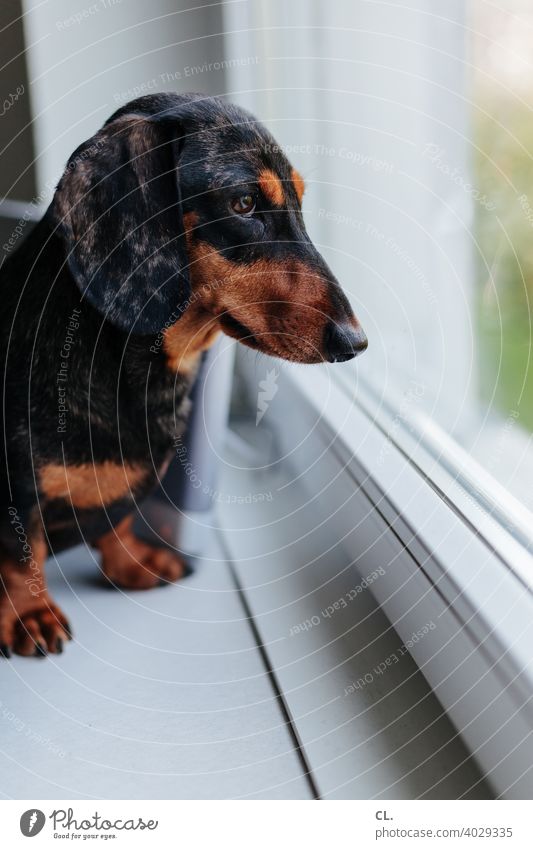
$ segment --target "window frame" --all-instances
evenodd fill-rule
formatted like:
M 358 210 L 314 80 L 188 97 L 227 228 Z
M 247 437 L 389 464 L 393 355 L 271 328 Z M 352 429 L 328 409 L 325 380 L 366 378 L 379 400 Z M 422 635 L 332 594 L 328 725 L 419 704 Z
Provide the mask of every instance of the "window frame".
M 497 795 L 507 798 L 531 798 L 533 787 L 530 738 L 533 731 L 533 668 L 529 649 L 533 640 L 533 595 L 514 569 L 518 553 L 533 569 L 533 558 L 491 515 L 485 515 L 483 524 L 470 521 L 449 496 L 459 484 L 443 469 L 437 486 L 361 405 L 359 397 L 353 397 L 328 375 L 329 367 L 288 367 L 279 374 L 277 400 L 269 407 L 268 418 L 280 456 L 286 455 L 295 475 L 299 475 L 311 499 L 318 498 L 324 521 L 334 525 L 339 540 L 345 540 L 346 563 L 357 561 L 357 569 L 363 577 L 384 563 L 395 564 L 369 588 L 403 641 L 407 642 L 423 620 L 439 623 L 434 635 L 409 650 Z M 238 356 L 239 374 L 246 382 L 251 399 L 256 395 L 257 379 L 256 366 L 243 354 Z M 341 507 L 331 511 L 330 490 Z M 306 444 L 296 459 L 294 448 L 301 440 Z M 321 405 L 317 424 L 317 402 L 320 398 L 328 401 Z M 386 452 L 387 463 L 380 465 L 377 459 Z M 493 544 L 493 538 L 501 540 L 499 552 Z
M 281 453 L 294 463 L 296 474 L 305 472 L 305 486 L 323 494 L 332 486 L 346 494 L 346 506 L 333 519 L 324 503 L 324 518 L 337 523 L 339 537 L 348 539 L 355 524 L 360 532 L 358 547 L 369 554 L 357 560 L 362 575 L 396 550 L 396 567 L 370 589 L 403 640 L 408 640 L 420 621 L 420 604 L 428 618 L 439 619 L 438 642 L 424 640 L 410 650 L 413 656 L 496 792 L 508 798 L 531 798 L 533 791 L 530 738 L 533 728 L 533 672 L 529 648 L 533 643 L 533 560 L 530 547 L 529 512 L 426 416 L 402 416 L 398 427 L 398 398 L 377 399 L 372 387 L 346 367 L 343 378 L 333 377 L 329 367 L 291 367 L 280 370 L 278 400 L 267 413 Z M 272 7 L 246 5 L 246 18 L 237 18 L 237 8 L 225 8 L 229 55 L 255 55 L 262 35 L 269 39 L 286 24 L 294 32 L 293 12 L 312 35 L 322 15 L 318 4 L 311 2 L 282 13 Z M 229 74 L 229 96 L 268 119 L 271 90 L 265 83 L 266 69 L 259 72 L 257 92 L 250 84 L 244 92 L 238 74 Z M 238 360 L 253 399 L 256 392 L 256 377 L 252 363 L 241 355 Z M 303 81 L 297 63 L 290 83 L 306 98 L 313 80 Z M 298 434 L 305 439 L 307 455 L 293 456 Z M 277 97 L 284 98 L 284 89 L 274 77 L 271 83 Z M 461 3 L 454 3 L 450 16 L 461 13 Z M 347 545 L 347 563 L 357 554 Z M 394 2 L 377 4 L 389 8 Z

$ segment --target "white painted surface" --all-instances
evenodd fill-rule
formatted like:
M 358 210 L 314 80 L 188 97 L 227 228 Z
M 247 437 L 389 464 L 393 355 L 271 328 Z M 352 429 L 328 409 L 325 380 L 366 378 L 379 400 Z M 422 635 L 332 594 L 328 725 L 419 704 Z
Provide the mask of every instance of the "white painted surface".
M 335 799 L 404 798 L 491 798 L 491 793 L 434 694 L 405 647 L 403 641 L 367 589 L 342 606 L 338 599 L 346 599 L 372 570 L 383 569 L 385 575 L 401 566 L 395 545 L 366 547 L 368 534 L 354 526 L 349 538 L 341 539 L 336 513 L 349 499 L 340 483 L 331 484 L 337 470 L 332 462 L 330 480 L 311 494 L 290 473 L 290 464 L 285 460 L 262 473 L 243 471 L 243 457 L 233 453 L 225 468 L 221 490 L 232 495 L 267 493 L 270 499 L 242 506 L 238 511 L 230 504 L 221 503 L 221 522 L 242 585 L 322 798 Z M 395 656 L 383 675 L 373 670 Z M 309 467 L 304 472 L 305 482 L 316 479 Z M 294 627 L 312 621 L 317 623 L 297 631 Z M 259 447 L 263 440 L 260 427 L 256 433 Z M 309 464 L 322 464 L 315 453 Z M 421 609 L 419 628 L 427 622 Z M 364 684 L 350 689 L 350 684 L 366 679 Z M 292 430 L 298 432 L 298 424 L 292 420 Z
M 123 593 L 99 585 L 98 570 L 90 552 L 81 547 L 60 557 L 65 576 L 57 568 L 49 567 L 51 593 L 71 619 L 76 638 L 63 655 L 44 659 L 15 658 L 0 665 L 0 790 L 4 797 L 21 798 L 268 798 L 309 798 L 309 791 L 289 733 L 226 565 L 217 550 L 195 566 L 195 573 L 180 584 L 147 592 Z

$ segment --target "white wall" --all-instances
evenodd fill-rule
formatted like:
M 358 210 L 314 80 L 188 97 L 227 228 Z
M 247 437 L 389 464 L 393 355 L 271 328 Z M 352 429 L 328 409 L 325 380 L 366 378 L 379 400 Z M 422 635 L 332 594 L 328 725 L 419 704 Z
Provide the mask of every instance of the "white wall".
M 39 191 L 49 182 L 56 182 L 71 151 L 83 140 L 89 137 L 120 104 L 140 94 L 164 90 L 190 90 L 215 94 L 224 91 L 224 69 L 217 66 L 196 72 L 192 69 L 223 60 L 223 39 L 215 34 L 221 33 L 221 11 L 216 4 L 203 8 L 205 0 L 197 0 L 196 7 L 189 11 L 195 0 L 73 0 L 24 0 L 24 22 L 37 154 L 37 170 Z

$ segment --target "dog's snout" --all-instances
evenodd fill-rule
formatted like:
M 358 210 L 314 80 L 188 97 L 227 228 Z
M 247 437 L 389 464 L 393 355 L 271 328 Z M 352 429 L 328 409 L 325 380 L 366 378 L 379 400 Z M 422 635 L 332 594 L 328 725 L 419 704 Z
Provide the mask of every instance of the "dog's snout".
M 355 327 L 347 323 L 337 323 L 331 320 L 326 327 L 325 336 L 325 353 L 326 359 L 330 362 L 341 362 L 348 361 L 364 351 L 368 346 L 368 339 L 360 326 Z

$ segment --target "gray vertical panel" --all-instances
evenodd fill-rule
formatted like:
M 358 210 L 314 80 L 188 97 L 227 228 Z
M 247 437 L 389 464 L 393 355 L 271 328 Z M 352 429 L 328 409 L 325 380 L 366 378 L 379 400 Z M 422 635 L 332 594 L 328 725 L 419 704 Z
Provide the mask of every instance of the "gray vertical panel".
M 34 163 L 34 149 L 31 125 L 31 113 L 29 95 L 29 82 L 26 64 L 24 36 L 22 22 L 22 8 L 20 0 L 4 0 L 0 6 L 0 55 L 2 59 L 0 71 L 0 89 L 1 93 L 0 112 L 0 144 L 1 156 L 0 179 L 0 196 L 26 200 L 36 197 L 36 190 Z
M 163 481 L 163 488 L 176 506 L 185 511 L 211 511 L 216 488 L 219 458 L 227 422 L 233 360 L 231 343 L 221 338 L 205 355 L 192 395 L 193 406 L 184 438 L 187 459 L 193 471 L 188 473 L 184 464 L 177 460 L 172 463 Z M 157 497 L 161 500 L 166 500 L 165 492 L 159 491 Z
M 206 540 L 210 537 L 211 521 L 210 516 L 216 494 L 220 455 L 225 434 L 228 415 L 234 355 L 234 344 L 222 336 L 205 355 L 192 395 L 193 405 L 187 429 L 180 446 L 186 450 L 172 462 L 158 490 L 143 506 L 142 511 L 145 522 L 138 526 L 142 534 L 162 538 L 188 553 L 202 553 Z

